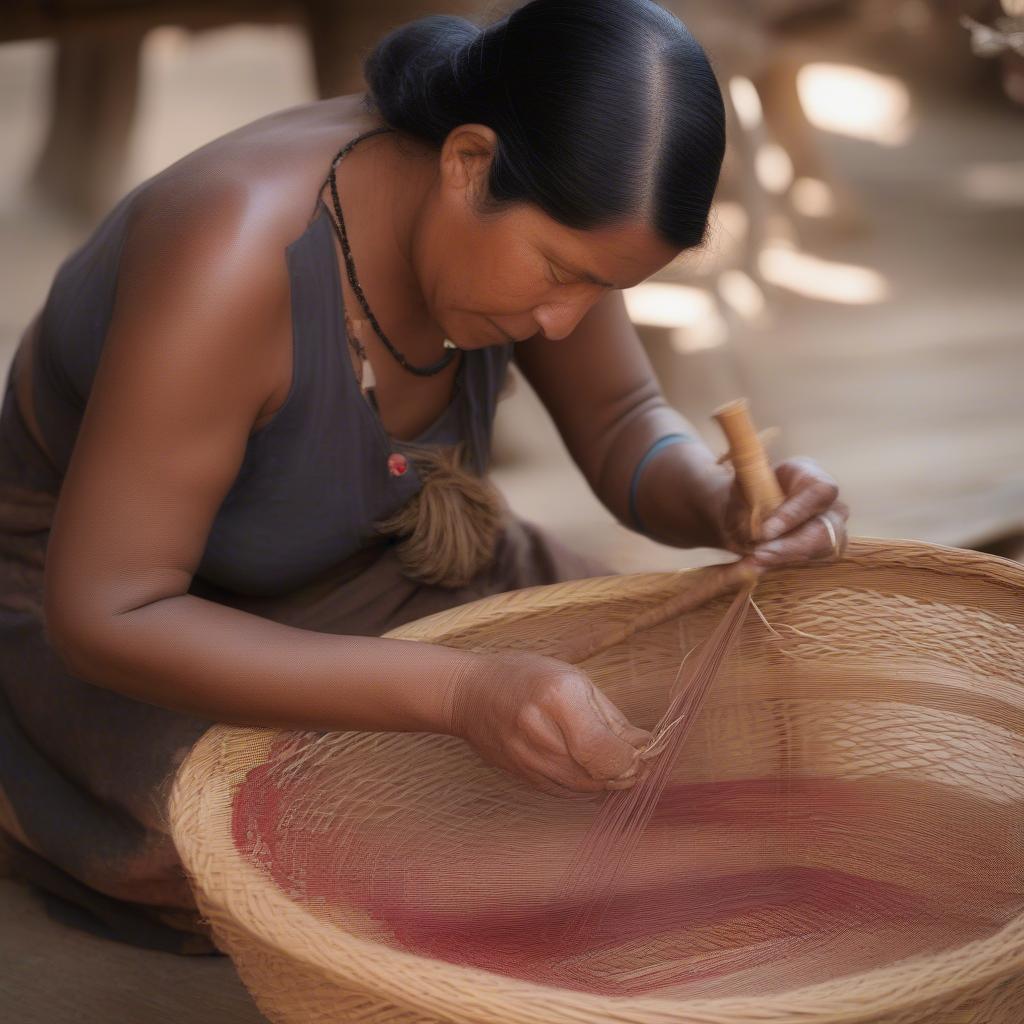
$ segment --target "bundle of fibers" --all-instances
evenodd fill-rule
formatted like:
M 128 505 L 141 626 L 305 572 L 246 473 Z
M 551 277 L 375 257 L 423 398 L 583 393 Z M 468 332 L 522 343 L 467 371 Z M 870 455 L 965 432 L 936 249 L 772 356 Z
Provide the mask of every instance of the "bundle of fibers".
M 173 834 L 200 907 L 263 1013 L 276 1024 L 352 1021 L 384 1024 L 1019 1024 L 1024 1011 L 1024 567 L 990 556 L 915 542 L 854 540 L 843 561 L 779 571 L 765 578 L 693 722 L 645 826 L 615 874 L 613 892 L 563 883 L 605 800 L 563 800 L 484 763 L 456 737 L 417 733 L 320 733 L 213 727 L 192 750 L 175 779 L 171 804 Z M 527 649 L 559 657 L 601 637 L 582 667 L 635 724 L 653 730 L 670 704 L 688 655 L 720 625 L 734 595 L 707 597 L 714 569 L 580 580 L 490 597 L 404 626 L 393 635 L 480 651 Z M 689 592 L 701 602 L 667 618 L 657 609 L 686 607 Z

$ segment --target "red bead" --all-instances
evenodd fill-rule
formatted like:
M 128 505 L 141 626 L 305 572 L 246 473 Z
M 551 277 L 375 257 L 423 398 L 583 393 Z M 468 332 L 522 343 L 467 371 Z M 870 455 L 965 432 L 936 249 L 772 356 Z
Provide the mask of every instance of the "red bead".
M 404 475 L 408 468 L 408 460 L 402 453 L 394 452 L 389 455 L 387 460 L 388 470 L 391 475 L 396 477 Z

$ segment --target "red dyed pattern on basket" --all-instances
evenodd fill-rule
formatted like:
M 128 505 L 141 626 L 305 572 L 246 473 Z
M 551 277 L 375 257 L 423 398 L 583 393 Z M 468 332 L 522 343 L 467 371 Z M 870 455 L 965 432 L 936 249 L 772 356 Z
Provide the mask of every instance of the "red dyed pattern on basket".
M 818 949 L 841 948 L 849 969 L 943 948 L 989 932 L 1020 906 L 1019 888 L 974 890 L 951 903 L 945 896 L 956 891 L 956 865 L 927 892 L 814 864 L 816 844 L 842 844 L 850 821 L 902 820 L 913 806 L 927 817 L 929 800 L 949 813 L 949 793 L 937 787 L 906 785 L 893 790 L 831 779 L 751 780 L 669 785 L 660 800 L 646 833 L 652 843 L 679 835 L 679 866 L 660 878 L 627 877 L 594 931 L 564 936 L 563 922 L 586 903 L 523 902 L 521 889 L 495 893 L 493 899 L 446 899 L 458 890 L 457 878 L 444 877 L 445 864 L 412 858 L 399 864 L 380 837 L 334 823 L 305 829 L 288 808 L 316 801 L 302 775 L 283 773 L 288 755 L 253 769 L 235 795 L 232 824 L 235 847 L 293 899 L 319 912 L 354 906 L 382 925 L 382 940 L 428 957 L 603 995 L 630 995 L 676 989 L 765 967 L 785 977 L 780 965 L 788 957 L 804 956 L 801 981 L 822 980 L 836 969 Z M 719 859 L 692 852 L 710 832 L 715 834 Z M 887 935 L 885 947 L 868 953 L 872 936 Z M 730 871 L 728 865 L 753 858 L 764 863 Z M 887 869 L 899 875 L 903 854 L 896 853 Z M 636 949 L 652 951 L 638 967 Z M 359 877 L 353 863 L 366 866 Z

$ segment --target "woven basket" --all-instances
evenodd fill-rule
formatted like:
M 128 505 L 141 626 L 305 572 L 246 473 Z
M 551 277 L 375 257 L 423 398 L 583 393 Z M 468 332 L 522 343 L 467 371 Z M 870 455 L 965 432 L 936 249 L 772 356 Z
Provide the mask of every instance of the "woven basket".
M 1024 840 L 1018 825 L 996 867 L 1002 888 L 1020 904 L 987 932 L 927 954 L 887 958 L 884 947 L 872 953 L 873 968 L 763 992 L 719 989 L 716 996 L 605 995 L 547 985 L 432 957 L 377 939 L 358 909 L 341 918 L 291 896 L 258 854 L 240 852 L 231 824 L 235 795 L 288 735 L 318 746 L 318 771 L 335 766 L 342 802 L 356 787 L 351 773 L 361 761 L 388 766 L 387 786 L 419 785 L 424 808 L 443 790 L 422 786 L 423 777 L 443 778 L 448 795 L 460 785 L 502 793 L 502 814 L 561 802 L 484 765 L 459 739 L 425 734 L 376 733 L 295 734 L 217 726 L 201 738 L 176 776 L 171 803 L 172 830 L 200 907 L 263 1013 L 276 1024 L 336 1021 L 485 1024 L 869 1024 L 1020 1024 L 1024 1019 Z M 742 672 L 724 672 L 688 742 L 680 771 L 690 779 L 840 776 L 848 780 L 903 779 L 935 785 L 1024 820 L 1024 567 L 995 557 L 918 543 L 861 539 L 852 542 L 844 561 L 776 572 L 760 583 L 754 599 L 769 622 L 789 627 L 781 652 L 754 619 Z M 588 633 L 597 636 L 697 584 L 706 570 L 589 579 L 498 595 L 409 624 L 389 635 L 476 650 L 527 649 L 555 656 Z M 680 636 L 705 636 L 728 603 L 724 596 L 599 654 L 582 666 L 636 724 L 649 728 L 664 708 L 666 688 L 679 661 Z M 963 869 L 958 901 L 979 873 L 993 870 L 955 829 L 945 836 L 939 821 L 936 843 L 906 852 Z M 852 667 L 845 690 L 829 689 L 830 672 Z M 467 801 L 467 815 L 480 816 L 480 804 Z M 444 810 L 449 817 L 460 813 L 457 801 Z

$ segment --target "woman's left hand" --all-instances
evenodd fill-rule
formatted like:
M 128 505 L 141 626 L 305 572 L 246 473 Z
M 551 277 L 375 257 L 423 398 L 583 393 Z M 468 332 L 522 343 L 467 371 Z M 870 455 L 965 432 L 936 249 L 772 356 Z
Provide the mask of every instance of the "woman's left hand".
M 763 570 L 816 560 L 829 560 L 841 557 L 847 542 L 846 524 L 849 514 L 848 506 L 838 500 L 839 490 L 836 480 L 809 458 L 792 458 L 773 467 L 785 496 L 783 504 L 763 520 L 758 536 L 751 534 L 751 511 L 736 480 L 732 481 L 722 506 L 720 525 L 724 547 L 743 556 L 752 568 Z

